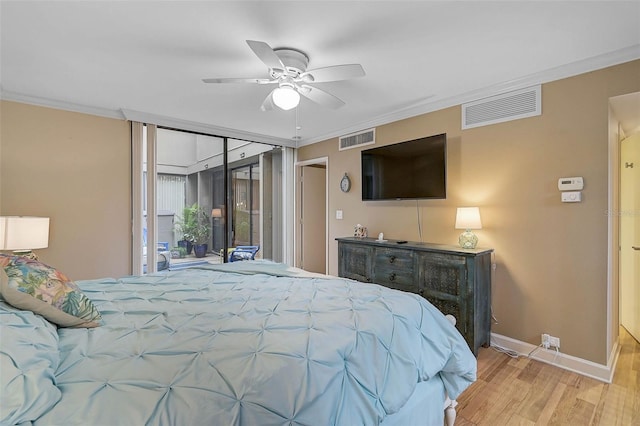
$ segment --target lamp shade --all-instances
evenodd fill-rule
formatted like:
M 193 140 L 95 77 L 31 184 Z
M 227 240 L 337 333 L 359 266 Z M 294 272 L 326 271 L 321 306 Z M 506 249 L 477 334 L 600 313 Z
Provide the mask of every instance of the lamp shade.
M 457 210 L 455 226 L 456 229 L 481 229 L 482 227 L 480 213 L 478 207 L 458 207 Z
M 297 106 L 300 100 L 300 96 L 298 92 L 291 86 L 284 85 L 275 89 L 273 92 L 272 98 L 275 105 L 284 110 L 289 110 Z
M 42 217 L 10 216 L 0 216 L 0 250 L 28 250 L 46 248 L 48 247 L 49 231 L 49 218 Z
M 212 214 L 211 214 L 213 218 L 221 218 L 222 216 L 222 209 L 218 208 L 213 208 L 212 210 Z

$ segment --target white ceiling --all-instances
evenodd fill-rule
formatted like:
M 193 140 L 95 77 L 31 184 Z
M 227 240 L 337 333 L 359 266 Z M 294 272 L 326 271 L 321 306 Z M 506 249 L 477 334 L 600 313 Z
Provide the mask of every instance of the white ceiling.
M 198 1 L 0 1 L 1 33 L 0 81 L 2 98 L 118 117 L 144 117 L 172 123 L 190 124 L 222 134 L 246 136 L 252 140 L 277 141 L 291 144 L 296 133 L 305 144 L 506 91 L 640 58 L 640 1 L 532 2 L 386 1 Z M 247 46 L 246 39 L 263 41 L 274 47 L 290 47 L 304 51 L 310 58 L 309 69 L 345 63 L 361 63 L 367 76 L 350 81 L 323 83 L 316 85 L 342 99 L 347 105 L 337 110 L 326 109 L 304 99 L 296 110 L 260 112 L 260 105 L 273 86 L 242 84 L 205 84 L 200 79 L 216 77 L 267 77 L 267 69 Z

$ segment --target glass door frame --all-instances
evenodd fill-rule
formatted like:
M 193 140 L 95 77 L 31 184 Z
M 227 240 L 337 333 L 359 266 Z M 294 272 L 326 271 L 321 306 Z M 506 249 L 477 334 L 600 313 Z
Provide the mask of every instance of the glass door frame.
M 231 200 L 228 163 L 229 141 L 238 139 L 215 135 L 198 131 L 192 131 L 152 124 L 131 120 L 132 174 L 131 178 L 132 186 L 131 200 L 132 216 L 132 249 L 131 270 L 133 275 L 143 275 L 143 237 L 145 205 L 146 199 L 147 233 L 147 247 L 156 247 L 158 242 L 157 231 L 157 202 L 156 198 L 157 156 L 157 128 L 220 138 L 223 140 L 223 163 L 225 212 L 228 218 L 231 213 Z M 294 147 L 268 142 L 259 142 L 241 139 L 245 142 L 278 147 L 283 150 L 282 163 L 282 215 L 281 219 L 282 262 L 293 265 L 293 226 L 290 219 L 293 215 L 293 166 L 295 155 Z M 147 273 L 157 272 L 157 254 L 155 250 L 147 250 Z M 229 225 L 225 225 L 223 241 L 225 255 L 230 245 L 229 232 Z M 145 125 L 147 130 L 146 141 L 147 145 L 146 158 L 144 158 L 144 131 Z M 144 165 L 146 159 L 147 170 L 146 181 L 144 177 Z M 222 261 L 228 262 L 226 254 Z
M 149 250 L 149 247 L 157 247 L 158 240 L 157 233 L 157 129 L 160 128 L 187 133 L 218 137 L 202 133 L 161 127 L 151 124 L 132 121 L 131 126 L 132 156 L 132 201 L 132 275 L 144 275 L 144 257 L 142 248 L 144 247 L 145 211 L 146 213 L 146 244 L 147 248 L 146 261 L 146 273 L 156 273 L 158 256 L 156 250 Z M 224 193 L 223 198 L 227 204 L 223 207 L 226 211 L 229 201 L 229 194 L 227 145 L 228 141 L 226 137 L 221 137 L 223 144 L 223 159 Z M 225 253 L 229 245 L 228 232 L 225 232 L 223 242 Z M 144 166 L 146 160 L 146 179 Z M 146 142 L 146 158 L 144 155 Z M 146 141 L 144 131 L 146 126 Z M 226 262 L 226 256 L 222 259 Z

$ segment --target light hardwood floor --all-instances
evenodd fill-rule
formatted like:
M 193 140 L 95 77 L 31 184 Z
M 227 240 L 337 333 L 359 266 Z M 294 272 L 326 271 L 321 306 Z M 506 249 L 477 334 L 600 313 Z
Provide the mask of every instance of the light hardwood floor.
M 456 426 L 483 425 L 593 425 L 610 426 L 619 425 L 623 426 L 640 425 L 640 345 L 622 328 L 620 337 L 621 349 L 613 382 L 608 384 L 525 357 L 515 359 L 489 348 L 481 348 L 478 357 L 478 380 L 467 389 L 458 399 Z

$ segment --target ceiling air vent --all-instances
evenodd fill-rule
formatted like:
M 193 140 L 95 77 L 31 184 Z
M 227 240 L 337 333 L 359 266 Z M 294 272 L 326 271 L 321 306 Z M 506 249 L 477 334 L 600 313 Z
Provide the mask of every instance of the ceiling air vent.
M 375 144 L 375 128 L 343 136 L 339 138 L 339 150 L 344 150 L 370 144 Z
M 462 105 L 462 129 L 467 129 L 534 116 L 541 115 L 541 85 L 531 87 L 502 94 L 472 102 L 466 103 Z

